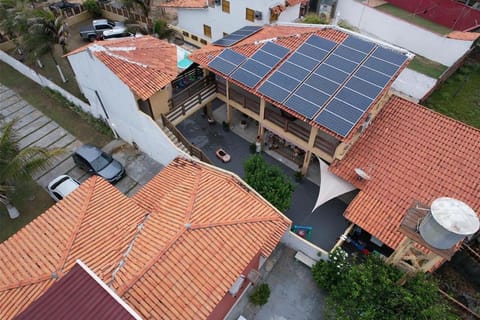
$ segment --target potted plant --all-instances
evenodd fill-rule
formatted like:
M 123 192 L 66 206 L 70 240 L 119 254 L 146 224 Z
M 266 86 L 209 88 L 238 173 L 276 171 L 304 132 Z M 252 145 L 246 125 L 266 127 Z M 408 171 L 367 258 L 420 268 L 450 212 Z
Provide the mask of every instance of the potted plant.
M 222 124 L 224 131 L 228 132 L 229 130 L 229 123 L 225 121 L 223 121 Z
M 270 289 L 268 284 L 267 283 L 263 283 L 256 287 L 251 295 L 250 294 L 249 301 L 253 304 L 259 306 L 261 306 L 267 303 L 270 295 Z
M 240 122 L 240 128 L 245 129 L 247 126 L 247 121 L 244 119 L 243 118 Z
M 295 181 L 300 183 L 301 182 L 302 182 L 304 176 L 301 171 L 296 171 L 294 175 L 295 179 Z

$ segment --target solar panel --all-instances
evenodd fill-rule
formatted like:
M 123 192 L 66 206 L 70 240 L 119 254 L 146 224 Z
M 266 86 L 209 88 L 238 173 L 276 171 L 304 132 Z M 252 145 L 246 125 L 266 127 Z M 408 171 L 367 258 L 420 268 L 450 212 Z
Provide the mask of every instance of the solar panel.
M 280 72 L 276 72 L 269 78 L 267 82 L 272 82 L 270 83 L 276 84 L 276 86 L 283 88 L 288 91 L 290 91 L 294 89 L 301 81 L 293 78 L 286 74 Z M 279 100 L 282 101 L 284 100 Z
M 320 37 L 315 35 L 310 36 L 305 42 L 311 45 L 324 50 L 324 51 L 329 52 L 336 46 L 336 43 L 326 39 Z
M 300 98 L 302 97 L 296 96 L 291 96 L 285 103 L 285 105 L 289 108 L 302 115 L 309 119 L 311 119 L 313 116 L 318 110 L 318 106 L 307 100 Z
M 269 42 L 267 42 L 260 48 L 236 70 L 230 77 L 251 88 L 255 87 L 272 69 L 275 66 L 287 55 L 290 50 L 282 46 Z
M 354 125 L 348 121 L 333 113 L 325 109 L 316 117 L 315 122 L 323 126 L 324 126 L 343 137 L 347 136 L 349 132 L 350 132 Z
M 382 60 L 378 59 L 374 57 L 370 57 L 365 61 L 364 65 L 367 66 L 372 69 L 382 73 L 390 77 L 391 77 L 398 71 L 399 67 L 395 65 Z
M 335 95 L 336 99 L 339 99 L 363 111 L 365 111 L 371 104 L 373 100 L 370 98 L 360 93 L 354 91 L 348 88 L 344 87 Z
M 333 54 L 327 58 L 324 63 L 329 65 L 335 68 L 343 71 L 347 73 L 351 73 L 358 65 L 358 64 L 345 59 L 337 55 Z
M 338 83 L 331 81 L 326 78 L 323 77 L 316 74 L 312 74 L 305 82 L 305 83 L 310 85 L 311 86 L 319 89 L 327 94 L 331 95 L 338 89 L 340 85 Z
M 294 65 L 298 68 L 299 67 L 310 72 L 318 63 L 319 62 L 313 59 L 314 58 L 309 57 L 297 52 L 294 52 L 289 58 L 286 63 L 290 63 Z
M 263 83 L 258 89 L 258 93 L 259 92 L 275 101 L 279 102 L 283 101 L 288 95 L 289 93 L 290 92 L 279 86 L 267 81 L 267 82 Z
M 346 46 L 341 45 L 335 50 L 335 54 L 341 56 L 341 57 L 357 63 L 360 63 L 366 56 L 366 54 L 362 52 L 357 51 Z
M 396 65 L 399 66 L 403 65 L 403 64 L 407 59 L 408 58 L 404 55 L 382 47 L 378 47 L 372 55 L 375 57 Z
M 360 119 L 364 112 L 340 100 L 335 98 L 331 100 L 328 104 L 325 109 L 346 120 L 354 124 Z
M 323 60 L 328 53 L 328 52 L 308 44 L 303 44 L 302 46 L 298 48 L 297 52 L 298 52 L 308 57 L 317 61 Z
M 244 39 L 257 32 L 261 30 L 263 28 L 260 26 L 246 26 L 212 43 L 215 45 L 227 47 L 225 46 L 231 46 Z
M 363 66 L 359 68 L 355 74 L 356 77 L 366 80 L 375 84 L 381 87 L 383 87 L 389 82 L 391 78 L 385 75 L 367 67 Z
M 381 88 L 358 78 L 354 77 L 352 77 L 345 85 L 345 87 L 347 87 L 359 93 L 365 94 L 364 95 L 372 98 L 372 100 L 377 97 L 377 96 L 381 91 L 384 88 Z
M 334 68 L 325 64 L 321 64 L 313 73 L 319 75 L 339 84 L 344 82 L 347 78 L 349 74 L 342 71 Z
M 359 51 L 365 53 L 369 53 L 376 45 L 372 43 L 353 36 L 350 36 L 344 40 L 342 44 L 351 48 Z
M 208 64 L 209 67 L 218 71 L 224 74 L 228 75 L 236 69 L 238 65 L 244 62 L 247 57 L 230 49 L 225 49 L 214 59 Z

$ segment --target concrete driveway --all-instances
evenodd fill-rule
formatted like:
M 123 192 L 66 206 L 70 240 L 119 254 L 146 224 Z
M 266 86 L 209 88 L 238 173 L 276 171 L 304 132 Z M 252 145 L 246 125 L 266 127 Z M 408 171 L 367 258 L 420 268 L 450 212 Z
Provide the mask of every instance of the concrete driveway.
M 89 174 L 75 166 L 71 156 L 72 152 L 83 143 L 77 139 L 56 123 L 22 99 L 13 91 L 0 84 L 0 114 L 1 122 L 18 119 L 14 127 L 20 149 L 30 146 L 38 146 L 48 148 L 64 148 L 66 153 L 54 159 L 49 167 L 37 173 L 34 178 L 44 189 L 51 180 L 62 174 L 67 174 L 81 182 L 88 178 Z M 129 196 L 133 194 L 162 169 L 162 165 L 156 162 L 146 155 L 134 149 L 123 141 L 115 140 L 105 146 L 104 150 L 124 165 L 126 170 L 126 176 L 115 185 L 121 192 Z

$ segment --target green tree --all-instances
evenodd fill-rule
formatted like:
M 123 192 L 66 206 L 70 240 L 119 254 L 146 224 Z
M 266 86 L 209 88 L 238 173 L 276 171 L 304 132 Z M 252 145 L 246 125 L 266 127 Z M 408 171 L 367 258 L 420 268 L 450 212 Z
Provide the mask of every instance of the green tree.
M 154 22 L 153 29 L 153 34 L 155 34 L 161 39 L 168 39 L 172 37 L 175 31 L 173 29 L 169 28 L 167 22 L 164 20 L 157 20 Z
M 12 197 L 20 188 L 25 186 L 24 182 L 32 177 L 31 175 L 47 166 L 52 158 L 64 152 L 64 149 L 47 149 L 39 147 L 27 147 L 21 150 L 19 149 L 17 139 L 14 132 L 14 127 L 15 121 L 11 121 L 4 124 L 0 130 L 0 203 L 6 207 L 12 217 L 18 216 L 18 212 L 12 204 L 10 200 Z
M 93 15 L 94 18 L 98 18 L 101 17 L 102 14 L 101 9 L 97 1 L 95 0 L 85 0 L 83 3 L 84 8 Z
M 379 258 L 374 255 L 370 255 L 361 263 L 345 263 L 342 268 L 338 266 L 338 260 L 331 259 L 327 262 L 319 262 L 312 269 L 314 278 L 320 286 L 329 292 L 326 303 L 326 312 L 327 318 L 346 320 L 367 319 L 455 319 L 443 302 L 438 292 L 438 286 L 424 274 L 405 275 L 392 265 L 386 264 Z
M 283 212 L 290 208 L 292 196 L 294 189 L 292 182 L 286 177 L 278 167 L 267 164 L 261 155 L 253 155 L 244 162 L 245 177 L 244 180 L 253 188 L 274 206 L 279 210 Z

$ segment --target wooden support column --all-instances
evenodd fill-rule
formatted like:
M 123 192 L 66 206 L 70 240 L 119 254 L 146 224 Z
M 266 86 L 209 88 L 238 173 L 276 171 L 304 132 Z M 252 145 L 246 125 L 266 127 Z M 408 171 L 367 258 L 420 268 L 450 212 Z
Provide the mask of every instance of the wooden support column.
M 306 150 L 306 152 L 302 166 L 301 170 L 300 170 L 303 175 L 306 175 L 309 167 L 312 154 L 311 150 L 313 150 L 313 148 L 318 131 L 318 128 L 314 127 L 311 127 L 308 144 L 308 150 Z
M 436 265 L 444 259 L 438 255 L 432 253 L 429 255 L 429 260 L 424 264 L 421 266 L 421 270 L 424 272 L 428 272 Z
M 260 100 L 260 103 L 259 118 L 258 133 L 257 133 L 262 139 L 263 141 L 264 129 L 263 124 L 265 112 L 265 101 L 262 97 Z
M 205 105 L 206 111 L 206 115 L 207 115 L 209 119 L 213 119 L 212 104 L 212 102 L 210 102 Z
M 394 264 L 398 263 L 409 249 L 412 244 L 413 246 L 414 241 L 406 237 L 405 237 L 396 250 L 387 258 L 386 262 L 389 263 Z
M 230 104 L 229 86 L 229 82 L 227 79 L 226 84 L 226 95 L 227 99 L 226 112 L 226 122 L 230 125 L 231 125 L 233 110 L 232 112 L 232 108 Z

